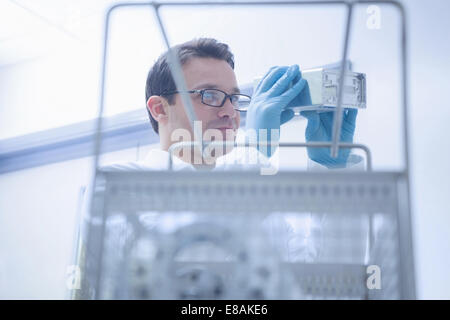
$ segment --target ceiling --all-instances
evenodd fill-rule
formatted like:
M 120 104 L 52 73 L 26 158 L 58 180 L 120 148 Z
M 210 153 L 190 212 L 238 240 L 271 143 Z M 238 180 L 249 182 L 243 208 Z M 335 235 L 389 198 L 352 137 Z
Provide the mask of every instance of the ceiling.
M 107 7 L 118 1 L 113 0 L 13 0 L 0 0 L 0 66 L 4 66 L 14 64 L 41 56 L 58 49 L 67 46 L 93 43 L 99 40 L 101 36 L 103 17 Z
M 81 45 L 98 46 L 102 38 L 104 15 L 107 8 L 115 3 L 128 1 L 137 2 L 150 2 L 143 0 L 0 0 L 0 68 L 49 54 L 58 50 L 77 47 Z M 167 0 L 158 0 L 162 3 Z M 182 2 L 187 0 L 177 0 Z

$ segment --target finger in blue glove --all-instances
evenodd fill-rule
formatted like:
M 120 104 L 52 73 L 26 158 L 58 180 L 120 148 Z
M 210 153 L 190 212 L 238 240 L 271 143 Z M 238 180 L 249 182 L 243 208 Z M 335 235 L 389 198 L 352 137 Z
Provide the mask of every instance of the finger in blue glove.
M 297 82 L 302 80 L 305 81 L 305 86 L 298 95 L 296 95 L 288 105 L 287 108 L 297 107 L 304 106 L 311 106 L 312 104 L 311 96 L 308 82 L 304 79 L 302 78 L 301 73 L 293 80 L 293 84 L 294 86 Z
M 334 117 L 334 111 L 317 113 L 317 111 L 304 111 L 300 113 L 308 119 L 308 123 L 305 132 L 305 138 L 307 142 L 331 142 L 332 138 L 333 123 Z M 331 156 L 331 148 L 316 148 L 308 147 L 307 152 L 310 159 L 329 168 L 342 168 L 346 167 L 351 150 L 347 148 L 339 148 L 338 156 L 335 158 Z M 352 143 L 356 126 L 357 109 L 345 109 L 343 112 L 341 131 L 340 138 L 340 142 Z

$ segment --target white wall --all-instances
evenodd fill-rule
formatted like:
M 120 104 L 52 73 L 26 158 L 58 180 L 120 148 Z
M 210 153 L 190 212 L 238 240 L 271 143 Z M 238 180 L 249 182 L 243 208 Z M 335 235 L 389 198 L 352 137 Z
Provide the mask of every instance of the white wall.
M 92 179 L 93 165 L 92 157 L 78 159 L 0 175 L 0 299 L 62 299 L 66 297 L 67 266 L 73 264 L 74 242 L 80 217 L 80 207 L 83 200 L 82 196 L 82 189 L 89 185 Z M 142 160 L 150 148 L 159 147 L 156 145 L 142 146 L 138 152 L 133 148 L 107 154 L 102 157 L 102 164 L 108 164 L 116 161 L 137 160 Z
M 88 181 L 92 167 L 87 158 L 72 161 L 59 163 L 2 175 L 0 179 L 0 191 L 1 195 L 0 208 L 0 232 L 1 236 L 0 247 L 0 260 L 3 265 L 0 292 L 0 299 L 56 299 L 64 298 L 65 290 L 65 273 L 72 254 L 74 234 L 80 187 Z
M 450 158 L 448 120 L 450 116 L 450 102 L 445 97 L 450 87 L 450 82 L 448 76 L 450 72 L 450 63 L 448 56 L 450 49 L 449 21 L 450 3 L 446 1 L 416 1 L 406 1 L 409 9 L 410 45 L 410 103 L 411 107 L 410 120 L 411 154 L 412 170 L 411 174 L 416 256 L 416 266 L 420 297 L 428 298 L 450 299 L 450 275 L 448 271 L 450 267 L 450 208 L 448 197 L 450 193 Z
M 421 1 L 405 1 L 409 13 L 410 119 L 412 199 L 418 298 L 450 298 L 449 251 L 450 205 L 445 201 L 450 193 L 450 156 L 447 126 L 450 110 L 445 93 L 449 87 L 450 64 L 447 57 L 450 47 L 448 15 L 450 4 L 445 0 Z M 64 270 L 70 259 L 79 188 L 90 180 L 90 159 L 85 158 L 0 175 L 0 298 L 64 298 Z M 173 10 L 163 11 L 163 15 L 175 24 L 167 23 L 170 37 L 174 43 L 195 37 L 211 35 L 229 43 L 236 56 L 236 72 L 240 83 L 250 82 L 271 65 L 299 63 L 302 68 L 338 61 L 341 53 L 344 12 L 337 7 L 321 11 L 310 8 L 301 10 L 270 9 L 271 17 L 265 10 L 254 11 L 254 21 L 243 10 L 236 12 L 229 9 L 208 13 L 207 19 L 193 11 L 188 14 Z M 91 118 L 96 114 L 100 44 L 96 44 L 74 51 L 63 49 L 43 58 L 0 69 L 0 137 L 12 136 Z M 356 141 L 369 144 L 374 156 L 374 168 L 379 169 L 398 169 L 403 167 L 399 83 L 398 13 L 394 10 L 381 5 L 381 29 L 374 30 L 366 28 L 367 14 L 364 6 L 356 10 L 350 55 L 356 71 L 366 72 L 368 79 L 368 109 L 359 113 Z M 154 28 L 149 12 L 136 15 L 132 10 L 117 18 L 111 45 L 112 52 L 108 86 L 107 110 L 109 114 L 130 110 L 141 106 L 147 69 L 163 48 L 160 39 L 146 33 Z M 288 125 L 282 139 L 299 141 L 303 139 L 305 120 Z M 134 159 L 136 150 L 126 150 L 109 156 L 109 160 Z M 305 162 L 305 153 L 303 149 L 297 153 L 301 163 Z M 123 27 L 125 31 L 117 31 L 117 26 Z

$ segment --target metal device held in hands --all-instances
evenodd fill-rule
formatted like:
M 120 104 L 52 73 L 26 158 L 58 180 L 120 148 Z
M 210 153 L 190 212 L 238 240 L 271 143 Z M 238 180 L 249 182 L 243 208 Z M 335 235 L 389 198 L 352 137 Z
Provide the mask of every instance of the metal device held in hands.
M 340 70 L 335 68 L 315 68 L 302 71 L 302 77 L 307 81 L 311 97 L 311 105 L 300 105 L 292 107 L 296 113 L 302 111 L 312 110 L 323 111 L 330 111 L 337 107 L 339 88 Z M 347 108 L 366 109 L 366 75 L 361 73 L 346 71 L 344 81 L 343 100 L 343 107 Z M 262 80 L 257 78 L 254 82 L 254 87 Z

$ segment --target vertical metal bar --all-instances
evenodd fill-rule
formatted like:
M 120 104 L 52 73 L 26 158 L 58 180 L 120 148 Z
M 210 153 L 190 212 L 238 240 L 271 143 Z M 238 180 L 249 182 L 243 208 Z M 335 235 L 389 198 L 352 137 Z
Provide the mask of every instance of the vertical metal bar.
M 103 122 L 104 102 L 105 92 L 106 72 L 107 58 L 108 44 L 110 16 L 115 7 L 114 6 L 107 10 L 105 19 L 104 30 L 103 55 L 100 88 L 100 95 L 99 108 L 97 122 L 97 128 L 94 147 L 95 156 L 94 157 L 94 174 L 92 184 L 92 191 L 90 209 L 90 213 L 92 213 L 96 205 L 95 201 L 95 192 L 98 176 L 98 167 L 101 150 L 102 128 Z M 99 299 L 101 275 L 101 268 L 103 256 L 103 241 L 99 251 L 95 289 L 94 298 Z M 105 213 L 103 207 L 102 216 L 102 224 L 101 226 L 102 242 L 105 229 Z M 88 238 L 91 238 L 91 228 L 88 229 Z
M 101 72 L 100 87 L 100 91 L 99 106 L 98 115 L 96 127 L 97 127 L 96 132 L 94 147 L 94 172 L 97 170 L 98 166 L 101 149 L 102 130 L 103 122 L 104 103 L 105 93 L 106 71 L 108 45 L 109 27 L 110 16 L 114 6 L 107 11 L 105 19 L 104 28 L 103 50 Z
M 403 260 L 408 268 L 409 274 L 405 274 L 405 268 L 403 269 L 404 285 L 405 298 L 412 299 L 416 299 L 415 276 L 414 255 L 412 239 L 412 229 L 411 218 L 412 214 L 411 209 L 411 201 L 410 196 L 411 192 L 410 183 L 410 176 L 409 172 L 410 168 L 409 151 L 408 118 L 408 96 L 407 92 L 408 84 L 408 78 L 407 67 L 408 63 L 407 56 L 407 27 L 406 14 L 404 8 L 398 3 L 402 17 L 402 62 L 403 93 L 404 125 L 404 150 L 405 172 L 406 194 L 405 193 L 406 203 L 406 210 L 403 214 L 402 223 L 403 233 L 403 241 L 406 247 L 407 246 L 404 259 Z
M 401 261 L 402 295 L 402 299 L 416 299 L 415 276 L 414 255 L 412 239 L 411 210 L 411 201 L 410 196 L 411 192 L 410 185 L 410 177 L 409 172 L 410 168 L 409 157 L 408 113 L 408 78 L 407 33 L 407 24 L 406 13 L 402 4 L 395 1 L 393 4 L 399 9 L 401 16 L 401 44 L 402 66 L 402 87 L 403 109 L 404 158 L 405 164 L 405 187 L 403 209 L 398 211 L 400 226 L 399 224 L 400 237 L 402 244 L 400 247 L 402 257 Z
M 105 237 L 106 229 L 107 209 L 106 207 L 108 202 L 105 195 L 107 194 L 108 190 L 107 191 L 108 186 L 106 184 L 104 192 L 101 199 L 101 216 L 100 239 L 100 245 L 97 260 L 98 261 L 96 273 L 97 273 L 95 287 L 95 293 L 94 295 L 95 299 L 99 299 L 101 295 L 100 296 L 101 290 L 103 277 L 102 276 L 102 272 L 104 256 Z M 93 198 L 95 201 L 95 194 L 96 190 L 93 190 L 94 194 L 93 193 Z M 89 228 L 89 234 L 91 237 L 91 228 Z M 98 204 L 94 203 L 93 206 Z M 105 178 L 105 184 L 107 180 Z
M 405 12 L 403 8 L 400 4 L 397 4 L 400 9 L 402 18 L 401 35 L 401 43 L 402 65 L 402 84 L 403 114 L 403 120 L 404 124 L 403 128 L 404 142 L 404 152 L 405 170 L 408 174 L 410 165 L 409 160 L 409 146 L 408 123 L 408 96 L 407 92 L 408 82 L 408 72 L 407 67 L 408 63 L 407 50 L 407 34 L 406 17 Z
M 338 93 L 337 106 L 334 112 L 333 128 L 332 139 L 331 156 L 335 158 L 338 156 L 338 151 L 339 147 L 338 144 L 340 139 L 342 119 L 342 107 L 344 88 L 347 59 L 349 42 L 349 38 L 351 26 L 352 15 L 353 7 L 353 3 L 349 2 L 347 5 L 347 16 L 345 36 L 343 52 L 342 57 L 341 69 L 339 83 L 339 89 Z
M 397 200 L 396 221 L 397 219 L 398 244 L 400 256 L 398 268 L 400 284 L 401 299 L 416 299 L 415 276 L 414 258 L 412 242 L 411 223 L 411 211 L 409 193 L 409 179 L 408 175 L 400 175 L 397 179 L 397 187 L 396 194 Z
M 178 57 L 178 52 L 176 48 L 171 48 L 164 26 L 159 13 L 159 8 L 160 4 L 156 3 L 152 3 L 155 10 L 155 14 L 165 43 L 167 47 L 169 55 L 169 66 L 176 85 L 178 91 L 180 91 L 182 101 L 187 115 L 190 121 L 191 126 L 194 137 L 194 141 L 197 141 L 202 138 L 202 126 L 194 126 L 196 120 L 197 122 L 197 117 L 194 110 L 190 96 L 186 91 L 188 90 L 185 81 L 182 69 L 181 64 Z M 201 152 L 203 149 L 201 142 L 199 147 Z

